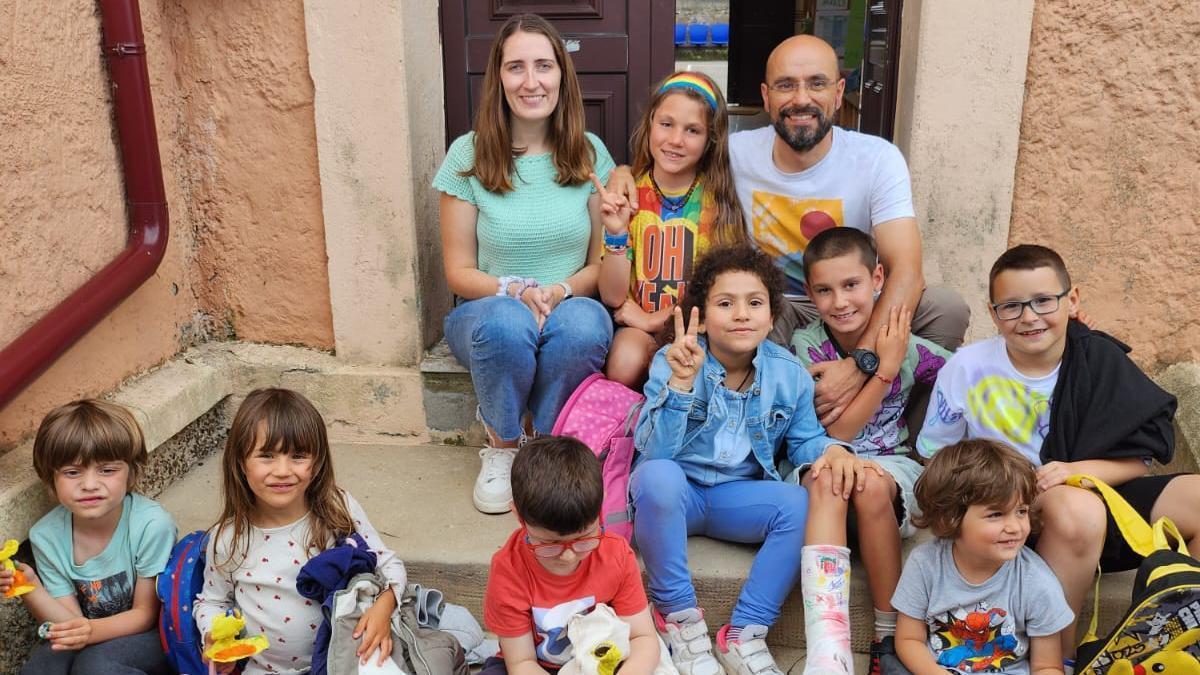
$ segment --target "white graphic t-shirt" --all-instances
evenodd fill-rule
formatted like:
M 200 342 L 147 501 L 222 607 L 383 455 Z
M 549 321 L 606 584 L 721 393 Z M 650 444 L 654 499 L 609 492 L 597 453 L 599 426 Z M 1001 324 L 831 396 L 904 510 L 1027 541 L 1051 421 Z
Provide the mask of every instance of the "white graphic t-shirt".
M 881 138 L 835 127 L 831 131 L 833 142 L 829 153 L 813 167 L 798 173 L 786 173 L 779 170 L 772 159 L 772 149 L 776 136 L 774 128 L 768 127 L 731 134 L 729 144 L 735 185 L 750 235 L 760 248 L 772 256 L 787 276 L 787 295 L 804 296 L 802 255 L 809 241 L 820 232 L 835 226 L 852 227 L 871 234 L 873 226 L 898 218 L 915 217 L 908 168 L 897 146 Z
M 1037 465 L 1041 466 L 1040 451 L 1049 430 L 1051 399 L 1059 372 L 1058 368 L 1046 376 L 1034 378 L 1020 373 L 1010 362 L 1003 337 L 997 336 L 960 348 L 939 372 L 924 424 L 917 443 L 918 453 L 929 458 L 940 448 L 967 438 L 980 438 L 1001 441 L 1011 445 Z

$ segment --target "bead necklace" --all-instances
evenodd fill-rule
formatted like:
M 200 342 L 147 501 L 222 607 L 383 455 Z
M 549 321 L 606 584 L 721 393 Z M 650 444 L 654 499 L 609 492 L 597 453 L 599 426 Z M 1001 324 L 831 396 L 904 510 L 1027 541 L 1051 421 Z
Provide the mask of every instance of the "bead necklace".
M 681 197 L 668 197 L 664 195 L 653 176 L 653 170 L 650 170 L 649 176 L 652 188 L 657 196 L 660 200 L 665 210 L 669 212 L 679 212 L 686 204 L 699 183 L 699 174 L 697 173 L 686 193 Z

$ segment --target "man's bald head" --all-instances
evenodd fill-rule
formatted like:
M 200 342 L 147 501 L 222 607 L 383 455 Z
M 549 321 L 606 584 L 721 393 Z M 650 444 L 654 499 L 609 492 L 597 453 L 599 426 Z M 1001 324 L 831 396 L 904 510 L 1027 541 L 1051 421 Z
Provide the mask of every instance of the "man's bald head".
M 784 74 L 800 69 L 810 73 L 818 71 L 833 81 L 839 79 L 839 60 L 834 48 L 821 38 L 810 35 L 796 35 L 785 40 L 772 51 L 767 61 L 765 82 L 769 85 Z
M 835 121 L 837 111 L 841 105 L 845 82 L 840 76 L 838 58 L 832 47 L 822 39 L 808 35 L 799 35 L 787 39 L 775 48 L 768 59 L 765 80 L 761 87 L 764 107 L 780 140 L 797 153 L 807 153 L 816 148 L 818 153 L 826 152 L 831 141 L 826 141 Z

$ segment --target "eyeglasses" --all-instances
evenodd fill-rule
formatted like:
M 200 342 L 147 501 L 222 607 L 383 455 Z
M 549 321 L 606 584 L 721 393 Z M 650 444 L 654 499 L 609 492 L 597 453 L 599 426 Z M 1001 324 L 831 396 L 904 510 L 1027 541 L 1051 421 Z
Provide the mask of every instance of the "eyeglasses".
M 1043 315 L 1053 313 L 1059 309 L 1061 299 L 1069 293 L 1070 289 L 1056 295 L 1050 295 L 1038 296 L 1026 301 L 1016 301 L 992 304 L 991 306 L 997 318 L 1004 321 L 1019 319 L 1024 312 L 1024 308 L 1028 306 L 1036 315 Z
M 805 82 L 800 80 L 788 79 L 781 80 L 767 86 L 770 90 L 781 94 L 790 95 L 801 90 L 805 90 L 811 94 L 816 94 L 821 93 L 829 89 L 833 86 L 834 82 L 824 77 L 814 77 Z
M 531 549 L 535 556 L 542 558 L 552 558 L 560 555 L 569 547 L 574 553 L 584 553 L 592 551 L 598 548 L 605 531 L 603 525 L 597 534 L 579 538 L 565 542 L 545 543 L 533 543 L 527 533 L 525 537 L 525 544 Z

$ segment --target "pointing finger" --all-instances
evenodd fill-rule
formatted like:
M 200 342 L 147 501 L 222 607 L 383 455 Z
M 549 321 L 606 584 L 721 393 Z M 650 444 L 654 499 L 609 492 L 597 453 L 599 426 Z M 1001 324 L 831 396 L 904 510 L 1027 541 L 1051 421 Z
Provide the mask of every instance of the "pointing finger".
M 681 308 L 679 306 L 675 306 L 673 310 L 674 321 L 675 343 L 682 344 L 685 333 L 684 332 L 684 327 Z
M 602 199 L 607 198 L 607 192 L 604 186 L 599 180 L 597 175 L 593 172 L 588 175 L 589 176 L 598 193 Z

